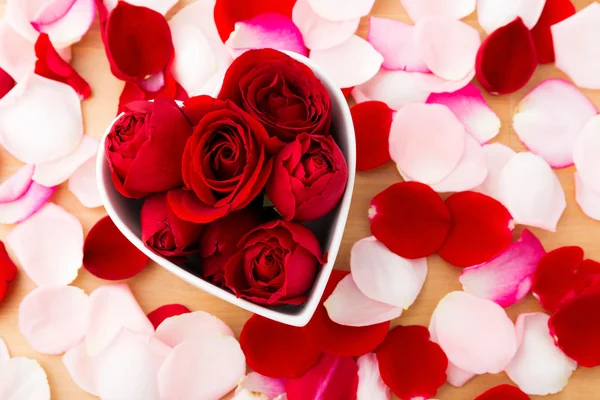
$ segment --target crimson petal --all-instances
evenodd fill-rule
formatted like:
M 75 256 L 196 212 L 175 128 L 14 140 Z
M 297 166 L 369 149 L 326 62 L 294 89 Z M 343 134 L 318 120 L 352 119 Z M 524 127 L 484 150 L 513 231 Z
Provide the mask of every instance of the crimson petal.
M 0 69 L 0 99 L 4 97 L 15 85 L 16 83 L 12 77 L 5 71 L 1 68 Z
M 0 240 L 0 302 L 4 297 L 8 290 L 9 284 L 15 279 L 17 272 L 17 268 L 16 266 L 10 257 L 3 242 Z
M 357 170 L 367 170 L 375 168 L 385 163 L 390 160 L 389 147 L 388 140 L 392 122 L 393 112 L 385 103 L 378 101 L 367 101 L 356 105 L 351 108 L 351 114 L 353 121 L 355 131 L 357 155 Z
M 529 396 L 516 387 L 510 385 L 504 384 L 495 387 L 489 390 L 475 398 L 475 400 L 528 400 L 531 398 Z
M 553 41 L 552 37 L 551 26 L 575 14 L 576 10 L 574 6 L 570 0 L 546 0 L 543 11 L 536 25 L 531 30 L 531 34 L 533 38 L 539 61 L 542 64 L 554 62 L 555 58 Z
M 168 304 L 161 306 L 156 309 L 148 314 L 146 315 L 156 330 L 165 319 L 175 316 L 192 312 L 187 307 L 180 304 Z

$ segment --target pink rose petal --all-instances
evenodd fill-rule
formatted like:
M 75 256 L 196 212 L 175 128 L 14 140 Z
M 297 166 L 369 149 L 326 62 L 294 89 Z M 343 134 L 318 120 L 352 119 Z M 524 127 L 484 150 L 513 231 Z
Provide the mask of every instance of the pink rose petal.
M 70 86 L 31 73 L 18 83 L 5 97 L 0 100 L 0 137 L 3 145 L 10 153 L 23 162 L 37 164 L 58 159 L 67 155 L 76 149 L 82 139 L 83 133 L 82 117 L 79 96 Z M 35 118 L 30 117 L 35 114 Z
M 423 90 L 428 91 L 431 93 L 437 93 L 454 92 L 461 89 L 470 83 L 475 76 L 475 69 L 472 69 L 466 76 L 458 80 L 446 80 L 432 73 L 415 73 L 414 75 L 415 83 Z
M 517 106 L 517 111 L 513 118 L 513 126 L 518 136 L 530 151 L 541 156 L 554 168 L 563 168 L 573 164 L 573 149 L 580 132 L 589 120 L 596 115 L 598 111 L 594 104 L 576 87 L 567 81 L 560 79 L 548 79 L 531 91 Z
M 237 341 L 231 336 L 216 334 L 205 334 L 186 340 L 173 349 L 163 364 L 158 374 L 158 382 L 161 400 L 205 400 L 221 398 L 236 387 L 237 383 L 244 375 L 246 367 L 244 355 Z
M 536 24 L 542 13 L 546 0 L 477 0 L 477 12 L 480 25 L 488 34 L 520 17 L 528 28 L 533 28 Z
M 358 387 L 356 400 L 390 400 L 391 396 L 390 389 L 386 386 L 381 377 L 379 370 L 379 366 L 376 355 L 373 353 L 369 353 L 362 356 L 357 359 L 358 371 Z
M 600 89 L 600 75 L 598 71 L 600 67 L 600 48 L 598 44 L 600 40 L 600 4 L 593 2 L 587 7 L 568 18 L 556 24 L 551 27 L 555 56 L 555 65 L 568 75 L 578 87 L 593 89 Z
M 76 0 L 57 0 L 53 1 L 47 2 L 37 11 L 36 16 L 31 22 L 37 30 L 39 26 L 53 23 L 64 17 L 69 11 L 73 7 Z
M 369 14 L 376 0 L 345 0 L 341 3 L 340 0 L 307 0 L 316 14 L 325 19 L 332 21 L 344 21 L 355 18 L 359 18 L 368 14 Z
M 565 355 L 556 345 L 548 327 L 549 315 L 540 312 L 525 314 L 520 314 L 516 322 L 516 327 L 519 345 L 516 355 L 505 370 L 510 379 L 517 384 L 520 389 L 527 394 L 544 396 L 561 392 L 566 386 L 570 377 L 577 367 L 577 363 Z
M 398 256 L 373 237 L 369 237 L 357 241 L 352 247 L 350 263 L 353 280 L 360 291 L 366 296 L 373 300 L 394 306 L 399 308 L 408 309 L 416 299 L 422 288 L 427 272 L 427 262 L 426 258 L 411 260 Z
M 493 138 L 499 133 L 501 125 L 501 121 L 486 102 L 479 88 L 471 83 L 466 86 L 452 93 L 432 93 L 427 100 L 427 104 L 441 104 L 447 106 L 456 116 L 463 125 L 468 133 L 482 145 Z
M 463 126 L 447 107 L 436 104 L 408 104 L 396 113 L 393 120 L 389 139 L 391 159 L 396 163 L 397 167 L 415 180 L 428 184 L 436 183 L 447 177 L 458 164 L 465 151 L 465 132 Z
M 440 301 L 434 313 L 436 335 L 440 345 L 451 362 L 461 369 L 477 374 L 490 373 L 498 373 L 504 369 L 517 351 L 517 337 L 514 325 L 502 307 L 491 301 L 479 298 L 464 292 L 451 292 Z
M 155 93 L 164 87 L 165 83 L 165 74 L 161 71 L 149 77 L 143 81 L 139 83 L 140 87 L 149 92 Z
M 582 181 L 586 187 L 595 191 L 600 191 L 600 160 L 598 156 L 600 148 L 600 114 L 589 120 L 582 130 L 574 146 L 573 155 L 574 162 Z
M 45 6 L 40 7 L 31 19 L 30 25 L 38 32 L 47 33 L 55 47 L 60 48 L 68 46 L 80 40 L 83 35 L 87 32 L 91 25 L 95 16 L 96 8 L 94 0 L 65 0 L 61 1 L 46 2 Z M 28 38 L 30 33 L 21 33 Z M 21 24 L 22 20 L 20 20 L 12 22 Z M 55 14 L 54 19 L 48 14 Z M 22 3 L 32 3 L 32 1 L 26 1 Z M 69 8 L 63 7 L 71 3 Z M 9 6 L 6 11 L 9 16 Z M 60 14 L 64 15 L 56 15 L 55 13 Z
M 38 362 L 34 360 L 23 357 L 14 357 L 7 361 L 0 363 L 0 375 L 3 379 L 0 379 L 0 399 L 5 400 L 50 400 L 50 390 L 46 374 Z
M 92 362 L 92 358 L 88 356 L 85 340 L 78 345 L 65 353 L 62 358 L 62 361 L 73 382 L 82 390 L 95 396 L 99 396 L 95 381 L 94 370 L 94 365 Z
M 386 103 L 392 110 L 399 110 L 405 105 L 411 103 L 425 103 L 430 93 L 417 85 L 417 79 L 415 74 L 399 70 L 397 71 L 390 71 L 381 69 L 375 76 L 366 82 L 355 87 L 352 92 L 352 96 L 357 103 L 368 101 L 380 101 Z
M 498 200 L 499 200 L 499 195 L 498 190 L 500 178 L 503 168 L 516 153 L 516 152 L 509 147 L 499 143 L 490 143 L 492 144 L 487 144 L 482 147 L 484 153 L 486 157 L 486 161 L 488 173 L 483 183 L 477 187 L 472 189 L 474 191 L 480 192 Z
M 28 276 L 39 286 L 68 285 L 77 277 L 78 271 L 82 264 L 83 254 L 83 229 L 78 219 L 54 203 L 48 203 L 35 214 L 24 222 L 15 227 L 6 237 L 6 241 L 12 249 L 17 261 Z
M 566 206 L 565 194 L 556 174 L 542 158 L 529 152 L 524 152 L 515 154 L 502 169 L 498 185 L 498 199 L 509 211 L 517 223 L 537 227 L 554 232 L 558 222 Z
M 278 378 L 272 378 L 264 376 L 255 372 L 250 372 L 240 380 L 235 392 L 237 394 L 246 391 L 257 395 L 257 397 L 262 396 L 268 400 L 274 399 L 283 394 L 285 394 L 285 383 L 284 379 Z
M 193 312 L 179 315 L 168 318 L 161 323 L 156 330 L 155 337 L 170 347 L 174 347 L 181 343 L 187 339 L 202 334 L 220 334 L 235 337 L 230 328 L 220 319 L 213 315 L 203 311 L 195 311 Z
M 414 38 L 415 44 L 424 62 L 433 73 L 443 79 L 455 81 L 465 78 L 475 66 L 475 61 L 481 41 L 478 30 L 465 23 L 448 17 L 435 16 L 421 19 L 416 24 L 414 30 Z
M 475 12 L 476 0 L 454 0 L 450 1 L 446 0 L 401 0 L 402 5 L 412 20 L 416 22 L 428 16 L 446 16 L 457 20 L 465 17 Z
M 272 48 L 278 50 L 283 50 L 295 52 L 305 56 L 307 55 L 306 48 L 303 41 L 302 34 L 293 22 L 291 18 L 275 12 L 259 14 L 248 21 L 235 23 L 235 29 L 231 34 L 225 44 L 231 50 L 233 55 L 238 56 L 247 50 L 254 49 Z
M 430 72 L 422 57 L 416 45 L 414 35 L 414 27 L 396 20 L 391 19 L 374 17 L 370 17 L 369 30 L 367 39 L 380 54 L 385 58 L 382 67 L 389 70 L 402 70 L 410 72 Z
M 0 185 L 0 203 L 10 203 L 18 199 L 26 193 L 30 187 L 32 183 L 31 179 L 34 173 L 35 166 L 27 163 Z
M 165 15 L 172 7 L 178 3 L 178 0 L 128 0 L 127 3 L 138 6 L 146 7 Z M 118 0 L 103 0 L 103 2 L 108 11 L 109 12 L 117 6 Z M 215 0 L 212 0 L 212 7 L 213 9 Z M 209 12 L 212 18 L 212 8 Z M 203 3 L 203 0 L 199 1 Z
M 39 287 L 27 294 L 19 306 L 19 330 L 32 347 L 37 351 L 43 354 L 60 354 L 73 348 L 79 344 L 83 338 L 85 331 L 85 324 L 90 300 L 83 290 L 72 286 L 53 286 L 51 287 Z
M 6 345 L 6 344 L 2 338 L 0 338 L 0 363 L 7 361 L 11 358 L 10 357 L 9 351 Z
M 292 11 L 292 20 L 301 32 L 306 47 L 312 50 L 324 50 L 341 44 L 353 36 L 357 29 L 360 21 L 358 17 L 340 21 L 332 21 L 321 17 L 314 11 L 310 5 L 309 0 L 297 0 Z
M 310 59 L 314 61 L 327 74 L 332 78 L 339 88 L 346 88 L 356 86 L 366 82 L 374 76 L 379 70 L 383 62 L 383 56 L 374 49 L 372 45 L 365 40 L 355 35 L 340 45 L 324 50 L 312 50 L 310 53 Z
M 331 320 L 336 323 L 348 326 L 359 327 L 373 325 L 394 319 L 400 316 L 403 309 L 392 305 L 373 300 L 366 296 L 356 285 L 351 275 L 347 275 L 338 284 L 331 295 L 325 300 L 324 305 Z
M 463 269 L 459 279 L 465 292 L 470 293 L 478 297 L 496 302 L 503 307 L 507 307 L 520 301 L 531 289 L 533 275 L 541 258 L 545 255 L 545 251 L 538 238 L 533 235 L 529 230 L 524 230 L 520 239 L 509 246 L 506 250 L 489 261 L 485 263 Z
M 197 0 L 181 8 L 169 21 L 170 25 L 183 25 L 181 24 L 191 25 L 199 29 L 205 38 L 212 40 L 217 40 L 221 43 L 221 40 L 217 30 L 214 18 L 214 11 L 216 0 Z M 136 1 L 149 1 L 147 0 L 133 0 L 129 2 L 134 5 Z M 159 0 L 163 2 L 167 0 Z
M 0 67 L 4 70 L 14 79 L 18 82 L 23 79 L 28 72 L 33 72 L 36 60 L 34 48 L 34 41 L 30 41 L 21 35 L 8 23 L 5 17 L 0 22 Z
M 24 194 L 13 202 L 5 203 L 0 204 L 0 223 L 7 224 L 19 223 L 27 219 L 38 211 L 50 198 L 56 190 L 56 187 L 49 188 L 31 181 L 30 186 Z
M 576 193 L 576 200 L 582 211 L 589 217 L 596 220 L 600 220 L 600 193 L 587 185 L 581 178 L 580 174 L 577 170 L 574 174 Z
M 97 161 L 95 157 L 93 157 L 81 165 L 71 176 L 68 182 L 68 189 L 78 198 L 82 205 L 89 208 L 93 208 L 102 206 L 102 201 L 98 189 L 96 175 L 96 169 Z

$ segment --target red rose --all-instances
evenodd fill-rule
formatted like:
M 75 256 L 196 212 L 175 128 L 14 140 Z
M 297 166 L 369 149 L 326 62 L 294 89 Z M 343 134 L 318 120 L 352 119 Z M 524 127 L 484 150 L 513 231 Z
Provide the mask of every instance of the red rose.
M 271 305 L 281 305 L 288 304 L 299 305 L 305 302 L 307 298 L 306 294 L 311 288 L 320 264 L 324 263 L 326 258 L 322 253 L 320 245 L 313 232 L 301 224 L 276 220 L 264 224 L 254 229 L 243 238 L 238 245 L 238 252 L 233 255 L 225 265 L 225 285 L 239 297 L 245 298 L 258 304 Z
M 115 122 L 105 140 L 105 152 L 112 174 L 112 179 L 116 189 L 125 197 L 134 198 L 140 198 L 150 193 L 161 192 L 180 186 L 183 182 L 181 170 L 181 160 L 186 143 L 192 132 L 192 126 L 174 101 L 166 98 L 160 98 L 153 102 L 141 101 L 133 102 L 126 106 L 126 112 Z
M 152 195 L 145 199 L 141 209 L 140 220 L 142 240 L 147 247 L 160 255 L 171 259 L 174 261 L 181 261 L 182 258 L 198 251 L 200 235 L 204 229 L 204 225 L 197 224 L 181 220 L 169 209 L 167 202 L 167 193 L 160 193 Z
M 218 98 L 233 101 L 263 124 L 274 142 L 280 146 L 295 139 L 298 134 L 303 133 L 318 135 L 325 135 L 329 133 L 331 122 L 331 101 L 327 90 L 309 67 L 276 50 L 269 49 L 247 51 L 236 59 L 228 69 Z
M 245 208 L 262 190 L 271 172 L 273 162 L 267 155 L 265 148 L 265 140 L 269 137 L 261 124 L 248 114 L 230 102 L 217 100 L 207 96 L 196 96 L 184 102 L 183 111 L 194 125 L 193 135 L 188 140 L 183 154 L 182 169 L 185 188 L 169 192 L 168 199 L 173 211 L 182 219 L 199 223 L 208 223 L 224 216 L 233 211 Z
M 338 204 L 344 193 L 348 177 L 348 170 L 346 161 L 341 151 L 331 136 L 314 136 L 302 134 L 293 142 L 286 145 L 274 159 L 273 171 L 266 187 L 267 196 L 285 220 L 311 221 L 322 217 L 328 213 Z

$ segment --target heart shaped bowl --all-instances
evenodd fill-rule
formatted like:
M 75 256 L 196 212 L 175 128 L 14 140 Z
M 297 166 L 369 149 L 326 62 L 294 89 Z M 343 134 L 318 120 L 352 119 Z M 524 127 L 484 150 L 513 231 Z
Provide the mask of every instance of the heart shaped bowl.
M 108 163 L 105 157 L 104 141 L 116 119 L 107 129 L 99 147 L 97 158 L 97 178 L 100 195 L 107 213 L 124 236 L 152 260 L 167 270 L 190 284 L 232 304 L 262 316 L 288 325 L 303 326 L 309 322 L 319 303 L 332 270 L 339 250 L 349 211 L 355 178 L 356 158 L 356 145 L 352 120 L 348 105 L 342 93 L 328 76 L 308 58 L 294 53 L 286 53 L 291 57 L 308 66 L 322 82 L 330 95 L 332 106 L 332 131 L 336 142 L 342 151 L 347 161 L 349 173 L 347 185 L 342 199 L 336 208 L 323 218 L 306 224 L 315 233 L 321 244 L 323 251 L 328 253 L 328 262 L 321 266 L 306 303 L 300 306 L 289 306 L 267 307 L 236 297 L 233 293 L 214 285 L 181 266 L 174 264 L 146 248 L 141 239 L 140 212 L 142 201 L 124 198 L 114 188 Z

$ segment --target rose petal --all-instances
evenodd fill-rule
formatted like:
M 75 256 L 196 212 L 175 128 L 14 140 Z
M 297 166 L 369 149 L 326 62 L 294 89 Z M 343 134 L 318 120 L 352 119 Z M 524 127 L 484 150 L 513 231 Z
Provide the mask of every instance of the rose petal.
M 542 64 L 554 62 L 555 58 L 553 38 L 551 28 L 554 25 L 575 14 L 576 10 L 571 0 L 546 0 L 544 8 L 540 17 L 536 25 L 530 30 L 534 41 L 539 61 Z
M 531 29 L 536 25 L 542 13 L 546 0 L 511 0 L 507 1 L 499 0 L 477 0 L 477 12 L 480 26 L 488 33 L 491 33 L 513 21 L 518 17 L 522 19 L 527 28 Z
M 375 168 L 385 163 L 390 160 L 388 140 L 393 116 L 393 112 L 385 103 L 377 101 L 369 101 L 353 106 L 350 110 L 355 131 L 357 154 L 357 170 L 367 170 Z
M 34 173 L 35 166 L 30 164 L 26 164 L 18 170 L 0 185 L 0 203 L 10 203 L 18 199 L 28 191 L 32 183 L 31 179 Z
M 174 347 L 188 339 L 203 334 L 220 334 L 235 337 L 230 328 L 221 320 L 215 316 L 201 310 L 174 316 L 165 320 L 156 330 L 155 337 L 170 347 Z
M 364 16 L 369 14 L 376 0 L 353 0 L 341 2 L 338 0 L 307 0 L 316 14 L 325 19 L 333 21 L 343 21 Z
M 411 103 L 425 103 L 430 93 L 419 86 L 416 77 L 418 74 L 401 71 L 389 71 L 381 69 L 375 76 L 366 82 L 356 87 L 352 90 L 352 95 L 356 102 L 360 103 L 373 100 L 384 102 L 393 110 L 399 110 L 405 105 Z
M 50 400 L 50 390 L 46 374 L 38 362 L 34 360 L 23 357 L 14 357 L 0 364 L 0 375 L 2 378 L 0 381 L 0 398 L 4 400 Z
M 164 15 L 174 6 L 178 3 L 178 0 L 128 0 L 127 3 L 138 6 L 146 7 L 158 12 Z M 113 10 L 116 6 L 119 0 L 103 0 L 103 2 L 109 12 Z M 214 8 L 214 0 L 209 0 L 209 2 L 212 1 Z M 212 16 L 212 8 L 211 11 L 211 18 Z M 203 2 L 201 0 L 197 2 Z
M 440 345 L 448 357 L 448 360 L 460 368 L 477 374 L 490 373 L 497 373 L 503 370 L 517 351 L 517 338 L 515 328 L 513 324 L 502 307 L 491 301 L 479 298 L 464 292 L 451 292 L 439 302 L 432 316 L 432 321 L 435 317 L 435 325 L 436 335 Z
M 535 71 L 538 61 L 532 36 L 529 30 L 521 18 L 518 17 L 513 21 L 492 32 L 482 43 L 477 54 L 476 65 L 476 77 L 484 89 L 493 94 L 510 94 L 525 86 Z
M 15 85 L 16 83 L 14 80 L 7 72 L 0 68 L 0 99 L 4 97 Z
M 4 70 L 16 81 L 21 81 L 28 73 L 33 72 L 36 60 L 34 48 L 34 42 L 30 41 L 17 32 L 7 21 L 7 18 L 3 18 L 0 22 L 0 67 Z
M 92 274 L 102 279 L 111 280 L 117 280 L 126 279 L 135 275 L 145 268 L 148 262 L 148 257 L 133 245 L 118 229 L 112 221 L 109 216 L 105 216 L 96 223 L 89 232 L 85 239 L 83 250 L 84 255 L 83 262 L 84 267 Z
M 566 206 L 565 194 L 556 175 L 547 163 L 540 157 L 528 152 L 523 152 L 515 155 L 510 159 L 503 169 L 498 184 L 498 200 L 504 204 L 514 218 L 517 223 L 537 227 L 554 232 L 558 222 Z
M 0 241 L 0 301 L 4 298 L 8 291 L 9 286 L 13 281 L 17 274 L 17 268 L 15 264 L 10 257 L 3 242 Z
M 76 278 L 82 263 L 83 230 L 79 221 L 72 215 L 60 207 L 52 203 L 48 203 L 34 215 L 13 229 L 6 238 L 6 242 L 12 249 L 19 264 L 30 278 L 39 286 L 68 285 Z M 38 245 L 43 242 L 43 246 Z
M 73 382 L 82 390 L 95 396 L 98 396 L 98 393 L 95 381 L 93 365 L 90 357 L 88 357 L 85 340 L 77 346 L 66 352 L 62 357 L 62 361 Z
M 408 104 L 396 113 L 392 123 L 389 141 L 391 158 L 396 163 L 398 168 L 415 180 L 424 183 L 436 183 L 447 177 L 458 164 L 465 151 L 465 132 L 463 126 L 447 107 L 436 104 Z
M 475 76 L 475 69 L 472 69 L 466 76 L 458 80 L 446 80 L 432 73 L 415 73 L 413 78 L 416 85 L 423 91 L 427 91 L 430 93 L 437 93 L 454 92 L 463 88 L 470 83 Z
M 504 167 L 516 153 L 516 152 L 509 147 L 499 143 L 491 143 L 483 146 L 482 148 L 486 157 L 487 168 L 488 172 L 486 178 L 482 184 L 472 189 L 473 191 L 480 192 L 498 200 L 500 199 L 499 193 L 498 191 L 501 174 Z
M 282 379 L 274 378 L 270 378 L 254 372 L 250 372 L 240 380 L 235 392 L 237 394 L 241 392 L 246 391 L 262 396 L 266 397 L 267 400 L 275 399 L 277 397 L 283 394 L 285 395 L 285 381 Z
M 428 16 L 446 16 L 457 20 L 465 17 L 475 12 L 476 0 L 455 0 L 450 2 L 445 0 L 401 0 L 402 5 L 412 20 L 416 22 Z
M 390 390 L 382 380 L 379 370 L 379 364 L 375 353 L 370 353 L 362 356 L 357 359 L 358 371 L 358 375 L 359 379 L 356 400 L 391 400 Z
M 514 386 L 504 384 L 495 387 L 478 396 L 473 400 L 530 400 L 530 397 Z
M 580 133 L 573 150 L 573 158 L 577 171 L 582 182 L 586 187 L 595 191 L 600 191 L 600 182 L 597 181 L 600 176 L 600 159 L 596 158 L 598 148 L 600 150 L 600 114 L 589 120 Z
M 47 2 L 45 6 L 41 7 L 29 22 L 22 19 L 11 19 L 11 22 L 16 29 L 31 40 L 37 36 L 37 32 L 48 34 L 54 46 L 58 48 L 66 47 L 80 40 L 90 27 L 94 19 L 96 12 L 96 8 L 94 0 L 73 0 L 70 7 L 64 10 L 64 14 L 58 18 L 58 16 L 44 20 L 47 15 L 52 13 L 52 9 L 61 2 Z M 7 7 L 6 13 L 7 17 L 16 15 Z M 29 28 L 25 30 L 25 26 L 19 24 L 29 24 Z
M 68 189 L 78 198 L 82 205 L 89 208 L 93 208 L 102 206 L 102 201 L 98 189 L 96 171 L 97 161 L 95 157 L 92 157 L 78 168 L 71 176 L 68 181 Z
M 180 9 L 169 21 L 170 26 L 189 25 L 193 26 L 200 30 L 205 38 L 211 40 L 221 42 L 214 18 L 214 12 L 216 0 L 197 0 Z
M 192 312 L 188 308 L 180 304 L 167 304 L 157 308 L 153 311 L 147 314 L 148 318 L 156 330 L 163 322 L 171 317 Z
M 600 193 L 583 182 L 580 174 L 577 170 L 574 174 L 576 193 L 576 200 L 582 211 L 589 217 L 596 220 L 600 220 Z
M 6 344 L 2 338 L 0 338 L 0 364 L 10 359 L 10 355 L 7 347 Z
M 0 133 L 3 146 L 14 156 L 23 162 L 36 164 L 57 159 L 67 155 L 74 150 L 82 139 L 83 131 L 80 101 L 76 92 L 70 86 L 33 74 L 29 74 L 16 85 L 0 102 Z M 37 116 L 31 119 L 32 113 Z
M 473 84 L 469 84 L 463 88 L 452 93 L 432 93 L 427 100 L 427 104 L 439 104 L 444 105 L 450 109 L 463 125 L 467 133 L 468 133 L 482 145 L 493 138 L 500 132 L 501 122 L 498 117 L 488 105 L 483 97 L 479 88 Z
M 371 44 L 358 36 L 354 35 L 345 42 L 337 46 L 324 50 L 312 50 L 310 53 L 310 59 L 314 61 L 328 76 L 332 77 L 333 81 L 340 88 L 356 86 L 366 82 L 374 76 L 379 70 L 383 62 L 383 56 L 376 51 Z M 353 65 L 353 68 L 348 68 L 349 65 Z M 356 60 L 362 61 L 356 64 Z
M 0 204 L 0 223 L 7 224 L 19 223 L 27 219 L 41 208 L 55 192 L 56 187 L 49 188 L 38 184 L 32 181 L 31 184 L 25 193 L 15 201 L 7 203 Z

